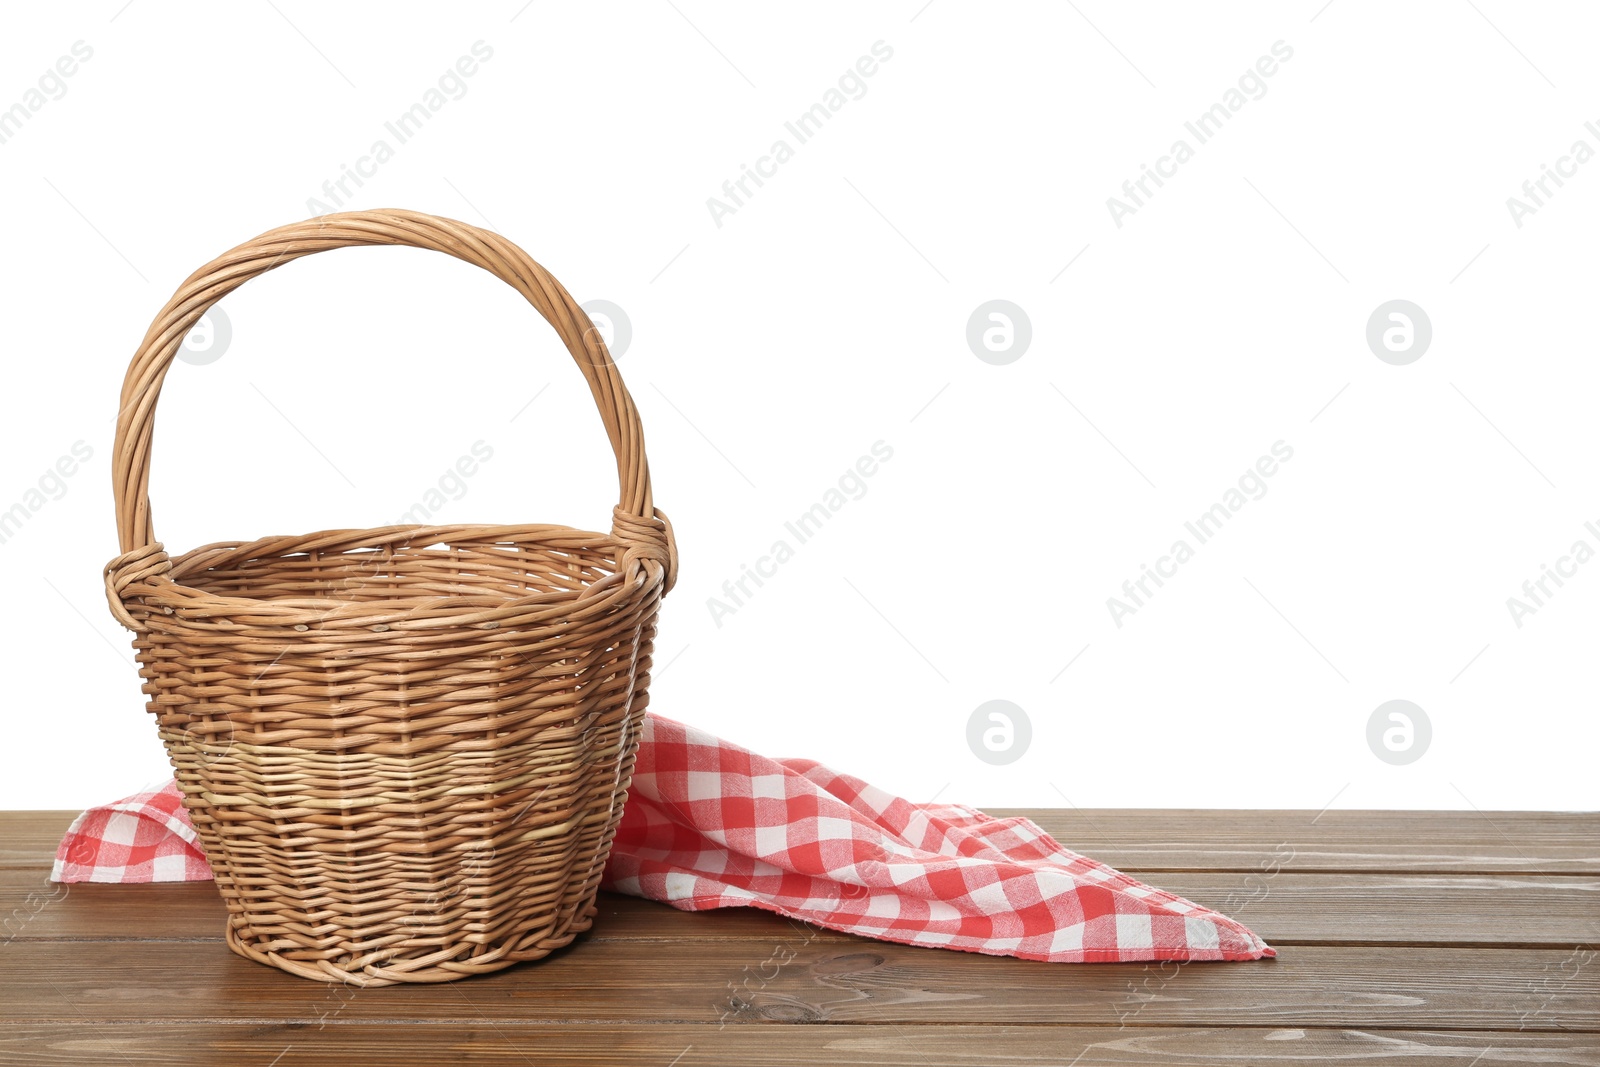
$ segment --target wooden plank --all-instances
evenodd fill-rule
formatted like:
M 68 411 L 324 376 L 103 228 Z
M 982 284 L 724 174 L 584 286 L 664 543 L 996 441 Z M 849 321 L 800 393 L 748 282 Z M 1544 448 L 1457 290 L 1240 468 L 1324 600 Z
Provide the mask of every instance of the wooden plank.
M 0 939 L 140 940 L 144 939 L 221 940 L 226 911 L 212 881 L 131 885 L 50 883 L 48 869 L 0 869 Z
M 0 811 L 0 869 L 23 867 L 48 867 L 52 864 L 58 844 L 78 812 L 66 811 L 38 810 L 34 811 Z
M 1569 876 L 1402 874 L 1397 875 L 1194 873 L 1173 872 L 1160 878 L 1161 887 L 1243 920 L 1273 945 L 1387 942 L 1421 945 L 1507 945 L 1559 947 L 1600 942 L 1600 879 Z M 42 870 L 0 870 L 0 922 L 5 934 L 25 939 L 140 939 L 221 940 L 225 913 L 211 882 L 124 886 L 51 884 Z M 687 914 L 658 903 L 604 893 L 593 939 L 662 941 L 769 940 L 792 935 L 799 924 L 750 907 Z
M 6 1025 L 96 1021 L 170 1023 L 373 1023 L 420 1019 L 486 1025 L 509 1021 L 648 1023 L 744 1021 L 843 1023 L 931 1023 L 1167 1026 L 1338 1027 L 1372 1029 L 1561 1030 L 1584 1033 L 1600 1029 L 1600 968 L 1566 950 L 1292 947 L 1275 960 L 1246 963 L 1064 966 L 874 942 L 841 944 L 795 938 L 771 944 L 712 942 L 673 952 L 645 942 L 586 942 L 541 962 L 462 983 L 364 990 L 310 982 L 243 959 L 217 943 L 13 941 L 0 949 L 0 1018 Z
M 1600 874 L 1600 813 L 1436 811 L 1294 811 L 1115 809 L 1084 810 L 1068 809 L 992 809 L 992 815 L 1032 818 L 1063 845 L 1125 871 L 1250 870 L 1285 864 L 1300 872 L 1328 871 Z
M 381 1026 L 331 1025 L 322 1029 L 293 1026 L 62 1025 L 17 1027 L 0 1034 L 0 1067 L 31 1067 L 46 1062 L 62 1067 L 176 1063 L 273 1064 L 277 1067 L 339 1067 L 375 1063 L 403 1063 L 411 1067 L 471 1067 L 475 1065 L 536 1063 L 542 1067 L 702 1067 L 713 1064 L 755 1067 L 815 1063 L 852 1067 L 990 1067 L 997 1063 L 1046 1067 L 1126 1067 L 1137 1064 L 1251 1064 L 1255 1067 L 1300 1067 L 1315 1062 L 1355 1063 L 1368 1067 L 1482 1064 L 1600 1065 L 1600 1043 L 1592 1034 L 1392 1031 L 1377 1033 L 1346 1029 L 1108 1028 L 926 1025 L 910 1029 L 888 1025 L 787 1027 L 780 1033 L 766 1026 L 664 1024 L 639 1028 L 585 1025 L 542 1026 L 508 1021 L 493 1025 L 392 1023 Z
M 1430 811 L 1289 811 L 1126 809 L 1079 810 L 1069 809 L 992 809 L 992 815 L 1031 817 L 1064 845 L 1128 872 L 1191 870 L 1255 870 L 1286 865 L 1300 872 L 1332 871 L 1502 873 L 1565 873 L 1600 875 L 1600 813 Z M 0 867 L 49 867 L 59 839 L 76 812 L 0 812 Z

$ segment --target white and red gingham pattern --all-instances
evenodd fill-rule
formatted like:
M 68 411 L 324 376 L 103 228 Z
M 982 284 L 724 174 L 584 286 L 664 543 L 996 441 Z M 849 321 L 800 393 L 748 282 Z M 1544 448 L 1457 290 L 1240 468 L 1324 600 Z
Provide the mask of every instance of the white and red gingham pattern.
M 209 879 L 213 876 L 174 781 L 162 789 L 138 793 L 111 804 L 89 809 L 74 820 L 59 847 L 52 873 L 53 882 L 163 882 Z
M 991 818 L 973 809 L 950 805 L 914 804 L 810 760 L 771 760 L 672 720 L 651 715 L 607 871 L 608 887 L 690 910 L 742 905 L 758 907 L 825 927 L 896 942 L 1060 962 L 1258 959 L 1276 953 L 1246 927 L 1220 914 L 1147 885 L 1060 846 L 1030 820 Z
M 749 905 L 832 929 L 896 942 L 1056 962 L 1258 959 L 1276 953 L 1244 925 L 1062 847 L 1028 819 L 993 819 L 971 808 L 909 802 L 809 760 L 770 760 L 692 727 L 653 714 L 646 717 L 632 786 L 606 870 L 604 887 L 691 911 Z M 84 813 L 61 844 L 54 877 L 59 881 L 143 881 L 210 877 L 174 785 Z

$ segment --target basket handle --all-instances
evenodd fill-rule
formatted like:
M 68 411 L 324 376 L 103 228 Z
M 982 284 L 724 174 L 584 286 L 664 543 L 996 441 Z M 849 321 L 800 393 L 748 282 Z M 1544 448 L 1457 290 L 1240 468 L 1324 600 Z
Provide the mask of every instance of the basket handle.
M 165 553 L 154 537 L 148 491 L 153 419 L 163 380 L 188 332 L 217 301 L 250 279 L 303 256 L 347 246 L 403 245 L 443 252 L 487 270 L 515 288 L 554 327 L 587 380 L 616 457 L 620 489 L 612 535 L 629 548 L 625 557 L 657 558 L 664 568 L 665 590 L 671 588 L 677 561 L 670 528 L 655 510 L 639 414 L 597 329 L 567 291 L 542 267 L 508 239 L 462 222 L 397 208 L 331 214 L 276 228 L 240 245 L 196 271 L 180 287 L 156 317 L 129 366 L 121 394 L 114 451 L 113 480 L 117 526 L 125 581 L 136 572 L 164 571 Z

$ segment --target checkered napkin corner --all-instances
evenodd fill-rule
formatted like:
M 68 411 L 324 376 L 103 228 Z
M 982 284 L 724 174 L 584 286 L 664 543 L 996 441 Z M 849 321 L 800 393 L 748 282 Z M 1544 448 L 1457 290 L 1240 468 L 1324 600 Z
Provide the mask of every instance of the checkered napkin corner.
M 209 880 L 213 875 L 174 781 L 159 789 L 139 793 L 114 803 L 90 809 L 75 819 L 58 847 L 50 880 L 57 882 L 155 882 Z
M 1242 924 L 1062 847 L 1033 822 L 1019 818 L 997 819 L 963 806 L 911 803 L 811 760 L 769 760 L 700 730 L 652 714 L 648 717 L 631 788 L 606 873 L 607 888 L 669 903 L 682 910 L 750 905 L 829 928 L 890 941 L 1055 962 L 1120 962 L 1162 960 L 1244 960 L 1275 956 L 1274 950 Z

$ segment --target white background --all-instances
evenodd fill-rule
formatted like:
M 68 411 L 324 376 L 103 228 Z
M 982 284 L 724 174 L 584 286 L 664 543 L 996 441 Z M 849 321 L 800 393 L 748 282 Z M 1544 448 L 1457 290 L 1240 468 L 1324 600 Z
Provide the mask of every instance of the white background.
M 94 456 L 5 542 L 0 683 L 6 722 L 0 807 L 74 807 L 119 797 L 168 773 L 123 633 L 106 611 L 99 570 L 116 549 L 108 471 L 120 378 L 151 317 L 190 270 L 259 231 L 333 207 L 321 190 L 385 137 L 396 151 L 342 206 L 428 210 L 499 230 L 529 250 L 582 300 L 607 299 L 627 310 L 634 339 L 618 362 L 643 412 L 660 506 L 676 523 L 683 569 L 662 617 L 653 708 L 769 754 L 813 757 L 907 796 L 993 805 L 1475 808 L 1594 808 L 1597 561 L 1516 626 L 1506 602 L 1597 525 L 1594 304 L 1600 160 L 1587 164 L 1518 228 L 1505 202 L 1600 124 L 1595 13 L 1578 4 L 1308 2 L 1206 5 L 898 3 L 771 6 L 656 0 L 574 11 L 561 4 L 109 3 L 16 10 L 0 38 L 0 108 L 16 105 L 79 40 L 94 53 L 0 148 L 6 227 L 0 273 L 6 355 L 0 510 L 16 505 L 80 439 Z M 295 263 L 226 298 L 234 340 L 214 364 L 175 364 L 160 411 L 152 490 L 158 535 L 174 553 L 208 542 L 394 521 L 478 440 L 494 453 L 438 520 L 608 524 L 615 471 L 581 377 L 539 317 L 492 278 L 443 256 L 388 248 L 339 252 Z M 1106 604 L 1280 440 L 1294 456 L 1142 609 L 1116 626 Z M 755 596 L 717 625 L 707 604 L 880 440 L 894 456 Z M 1156 159 L 1280 40 L 1293 57 L 1120 228 L 1106 201 Z M 1368 315 L 1392 298 L 1416 302 L 1432 320 L 1431 347 L 1405 367 L 1379 361 L 1365 342 Z M 1032 345 L 1004 367 L 976 359 L 964 336 L 973 309 L 997 297 L 1026 309 Z M 1423 757 L 1395 767 L 1368 749 L 1367 719 L 1388 699 L 1414 700 L 1433 725 Z M 1024 708 L 1033 740 L 1009 766 L 990 766 L 967 748 L 968 716 L 992 698 Z M 481 40 L 493 55 L 407 144 L 384 131 Z M 894 54 L 805 145 L 784 131 L 881 40 Z M 719 226 L 706 204 L 783 137 L 795 156 Z

